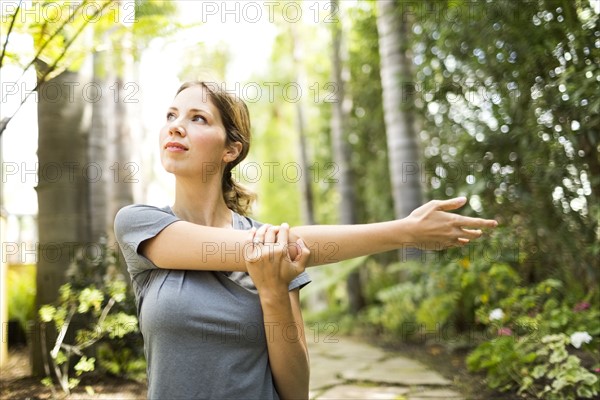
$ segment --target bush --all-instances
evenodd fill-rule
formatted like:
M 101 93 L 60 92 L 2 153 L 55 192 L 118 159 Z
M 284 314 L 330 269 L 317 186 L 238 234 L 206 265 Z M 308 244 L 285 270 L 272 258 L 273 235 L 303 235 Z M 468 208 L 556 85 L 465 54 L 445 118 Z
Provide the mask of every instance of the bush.
M 138 321 L 134 313 L 133 300 L 124 276 L 119 270 L 115 256 L 103 242 L 101 255 L 93 259 L 86 258 L 83 254 L 79 254 L 67 273 L 69 281 L 60 288 L 60 294 L 57 304 L 41 306 L 39 313 L 41 322 L 42 344 L 46 343 L 47 324 L 52 324 L 58 334 L 53 348 L 49 351 L 44 349 L 46 376 L 43 383 L 54 388 L 50 368 L 64 392 L 69 394 L 71 389 L 78 385 L 80 375 L 96 370 L 96 353 L 98 358 L 100 369 L 111 373 L 139 378 L 140 372 L 145 370 L 145 362 L 140 352 L 135 349 L 141 349 L 141 338 L 138 332 Z M 71 371 L 70 364 L 75 360 L 75 365 Z M 73 338 L 72 343 L 67 343 L 67 338 Z M 130 347 L 125 344 L 139 344 Z M 77 324 L 72 323 L 77 319 Z
M 572 304 L 563 291 L 563 283 L 557 280 L 548 279 L 532 287 L 516 287 L 509 296 L 499 301 L 496 308 L 488 304 L 477 310 L 477 317 L 487 328 L 491 339 L 480 344 L 467 358 L 467 364 L 470 370 L 484 372 L 489 386 L 503 391 L 517 390 L 520 395 L 548 399 L 563 399 L 592 398 L 600 392 L 600 381 L 596 375 L 600 367 L 600 354 L 597 344 L 600 334 L 600 310 L 596 302 L 584 300 Z
M 35 318 L 36 273 L 36 266 L 32 264 L 24 264 L 26 265 L 9 266 L 7 273 L 8 303 L 8 316 L 9 320 L 17 320 L 23 333 L 27 331 L 27 323 Z

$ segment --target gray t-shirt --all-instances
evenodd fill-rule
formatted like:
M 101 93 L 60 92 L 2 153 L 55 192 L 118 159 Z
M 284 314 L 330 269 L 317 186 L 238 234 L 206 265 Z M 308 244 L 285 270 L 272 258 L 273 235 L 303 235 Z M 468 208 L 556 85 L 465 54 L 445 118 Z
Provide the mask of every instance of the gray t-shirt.
M 140 328 L 144 341 L 144 350 L 148 365 L 148 399 L 278 399 L 269 364 L 263 316 L 257 291 L 249 275 L 244 272 L 228 272 L 160 269 L 137 251 L 142 242 L 155 236 L 170 224 L 179 220 L 169 206 L 162 208 L 144 205 L 131 205 L 120 210 L 115 218 L 115 233 L 127 263 L 135 294 Z M 247 230 L 261 225 L 249 218 L 233 213 L 233 229 Z M 289 289 L 299 288 L 310 282 L 309 274 L 303 273 L 290 283 Z M 218 248 L 222 252 L 233 253 L 236 249 Z M 216 247 L 207 245 L 206 251 L 216 251 Z

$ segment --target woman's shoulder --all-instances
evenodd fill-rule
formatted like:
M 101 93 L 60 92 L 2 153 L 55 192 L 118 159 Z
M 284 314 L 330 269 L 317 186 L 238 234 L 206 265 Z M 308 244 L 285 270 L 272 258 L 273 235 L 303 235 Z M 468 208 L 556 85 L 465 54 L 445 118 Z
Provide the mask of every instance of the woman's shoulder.
M 125 217 L 130 217 L 140 215 L 148 215 L 156 213 L 165 213 L 173 215 L 173 213 L 170 206 L 166 206 L 160 207 L 151 205 L 143 204 L 131 204 L 123 207 L 118 211 L 115 217 L 115 220 L 121 219 Z
M 114 227 L 118 236 L 120 231 L 134 229 L 151 225 L 160 221 L 177 219 L 169 206 L 160 207 L 146 204 L 133 204 L 122 207 L 115 216 L 114 223 Z

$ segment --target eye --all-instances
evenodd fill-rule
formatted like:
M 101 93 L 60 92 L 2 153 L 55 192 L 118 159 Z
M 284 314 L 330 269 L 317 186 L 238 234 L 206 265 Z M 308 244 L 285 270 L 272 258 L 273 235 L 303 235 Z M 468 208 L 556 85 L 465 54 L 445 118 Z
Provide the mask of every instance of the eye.
M 171 121 L 176 118 L 175 114 L 172 112 L 168 112 L 166 115 L 166 117 L 167 121 Z
M 200 115 L 196 115 L 192 117 L 192 121 L 195 122 L 200 122 L 207 123 L 206 118 Z

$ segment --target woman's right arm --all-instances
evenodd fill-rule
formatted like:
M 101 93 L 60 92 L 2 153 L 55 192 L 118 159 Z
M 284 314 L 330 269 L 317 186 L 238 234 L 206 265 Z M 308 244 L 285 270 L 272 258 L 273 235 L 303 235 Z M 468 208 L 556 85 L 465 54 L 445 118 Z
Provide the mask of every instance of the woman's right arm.
M 196 224 L 185 221 L 176 221 L 165 228 L 154 237 L 141 243 L 138 251 L 160 268 L 171 269 L 229 271 L 247 271 L 246 263 L 244 258 L 249 250 L 246 231 L 210 227 Z
M 439 250 L 452 246 L 461 246 L 481 236 L 481 228 L 492 228 L 497 225 L 496 221 L 469 217 L 447 212 L 459 208 L 465 203 L 466 199 L 459 198 L 443 201 L 434 200 L 418 208 L 405 219 L 370 224 L 329 226 L 323 225 L 315 225 L 296 227 L 291 229 L 293 243 L 300 236 L 311 250 L 309 265 L 319 265 L 348 259 L 365 255 L 398 249 L 404 247 Z M 182 221 L 178 221 L 169 225 L 154 237 L 143 242 L 138 250 L 158 267 L 170 269 L 246 271 L 245 257 L 249 252 L 246 231 L 208 227 Z M 296 257 L 296 249 L 291 242 L 289 249 L 291 259 Z

